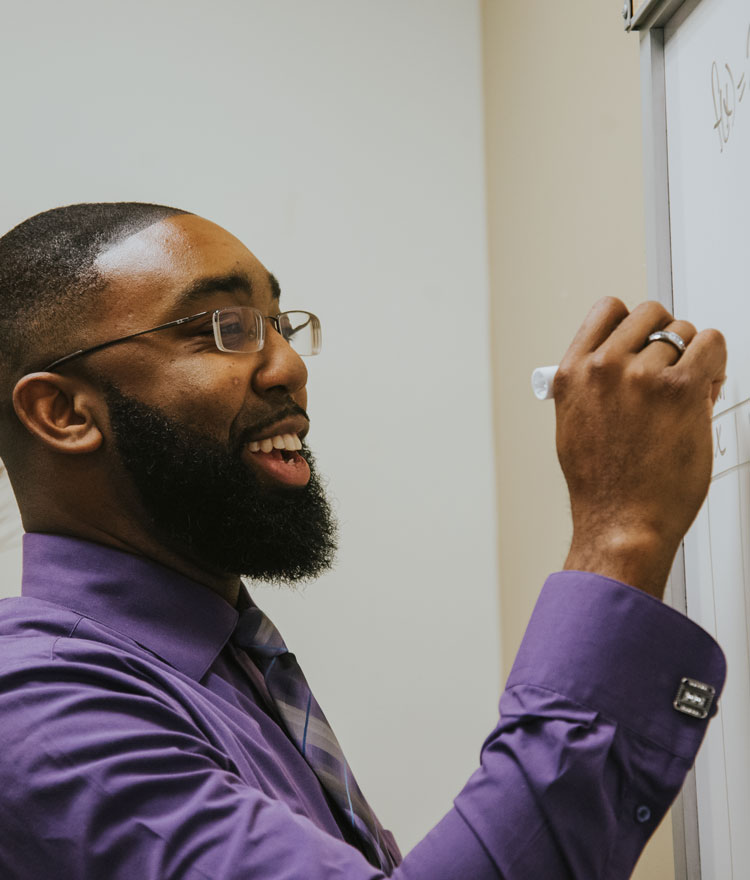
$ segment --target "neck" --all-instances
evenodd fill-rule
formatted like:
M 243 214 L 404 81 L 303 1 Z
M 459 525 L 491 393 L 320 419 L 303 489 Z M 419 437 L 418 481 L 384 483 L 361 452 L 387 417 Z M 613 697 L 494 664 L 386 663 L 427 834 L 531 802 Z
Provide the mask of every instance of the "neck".
M 174 570 L 218 594 L 234 608 L 237 603 L 241 586 L 241 579 L 236 575 L 209 570 L 185 554 L 166 547 L 139 528 L 130 528 L 120 521 L 110 522 L 105 526 L 87 522 L 70 522 L 63 518 L 52 515 L 47 510 L 43 515 L 27 509 L 22 517 L 25 531 L 64 535 L 94 542 L 136 555 L 145 557 Z M 107 522 L 102 516 L 101 522 Z
M 43 456 L 38 455 L 32 479 L 24 479 L 28 474 L 20 473 L 20 478 L 12 481 L 26 531 L 65 535 L 105 545 L 136 555 L 145 557 L 174 570 L 218 594 L 234 607 L 237 602 L 242 582 L 238 575 L 211 569 L 178 548 L 171 548 L 159 540 L 149 525 L 150 521 L 129 481 L 108 469 L 92 466 L 91 462 L 70 461 L 64 474 Z

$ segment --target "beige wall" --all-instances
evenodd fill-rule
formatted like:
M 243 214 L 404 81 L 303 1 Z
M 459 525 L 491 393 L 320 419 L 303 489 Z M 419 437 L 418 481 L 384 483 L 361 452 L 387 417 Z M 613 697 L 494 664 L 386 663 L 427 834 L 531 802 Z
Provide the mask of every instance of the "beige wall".
M 533 367 L 557 362 L 590 305 L 603 294 L 617 295 L 631 306 L 646 297 L 642 184 L 638 39 L 623 32 L 619 3 L 585 0 L 562 4 L 539 0 L 483 0 L 489 235 L 493 333 L 502 639 L 505 672 L 509 668 L 544 577 L 563 564 L 570 533 L 567 496 L 554 451 L 554 405 L 534 400 L 528 379 Z M 649 845 L 634 876 L 640 880 L 666 880 L 674 876 L 670 823 L 667 819 Z

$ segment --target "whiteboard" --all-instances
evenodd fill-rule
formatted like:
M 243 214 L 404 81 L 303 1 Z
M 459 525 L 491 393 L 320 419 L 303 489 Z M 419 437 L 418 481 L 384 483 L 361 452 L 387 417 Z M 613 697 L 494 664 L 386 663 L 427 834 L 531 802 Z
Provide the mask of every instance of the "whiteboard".
M 729 353 L 727 380 L 714 412 L 714 466 L 709 496 L 684 542 L 686 612 L 719 640 L 728 658 L 728 678 L 720 706 L 696 763 L 697 827 L 701 863 L 687 866 L 685 875 L 710 880 L 745 880 L 750 874 L 750 286 L 747 258 L 750 240 L 750 4 L 745 0 L 690 0 L 666 21 L 656 44 L 663 46 L 663 95 L 659 98 L 657 76 L 650 106 L 653 139 L 660 138 L 659 125 L 653 125 L 653 109 L 662 100 L 666 133 L 666 169 L 668 190 L 668 226 L 661 230 L 669 262 L 674 313 L 702 327 L 715 326 L 726 335 Z

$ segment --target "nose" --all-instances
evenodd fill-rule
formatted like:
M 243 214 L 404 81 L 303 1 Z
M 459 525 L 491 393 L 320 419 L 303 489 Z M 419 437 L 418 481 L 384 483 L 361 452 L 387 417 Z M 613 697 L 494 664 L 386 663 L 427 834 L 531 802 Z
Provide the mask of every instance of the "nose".
M 252 382 L 254 390 L 258 393 L 265 393 L 274 388 L 283 389 L 291 396 L 305 387 L 308 375 L 306 366 L 301 357 L 281 335 L 276 329 L 272 321 L 266 320 L 264 346 L 258 354 L 259 362 L 254 372 Z

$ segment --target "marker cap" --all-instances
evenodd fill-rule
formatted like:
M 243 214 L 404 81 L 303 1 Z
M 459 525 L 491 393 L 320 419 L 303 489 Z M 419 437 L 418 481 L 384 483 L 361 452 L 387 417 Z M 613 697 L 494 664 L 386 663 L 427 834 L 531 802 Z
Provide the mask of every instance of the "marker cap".
M 535 395 L 539 400 L 551 399 L 553 396 L 553 381 L 558 368 L 556 365 L 552 366 L 541 367 L 534 370 L 531 377 L 532 388 Z

